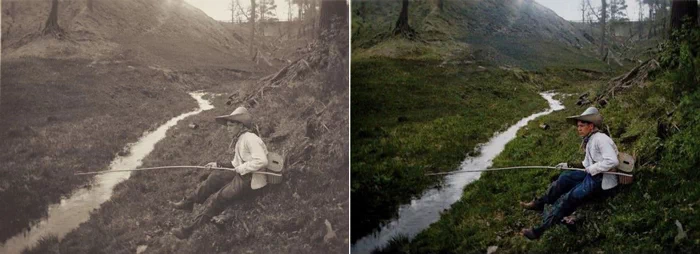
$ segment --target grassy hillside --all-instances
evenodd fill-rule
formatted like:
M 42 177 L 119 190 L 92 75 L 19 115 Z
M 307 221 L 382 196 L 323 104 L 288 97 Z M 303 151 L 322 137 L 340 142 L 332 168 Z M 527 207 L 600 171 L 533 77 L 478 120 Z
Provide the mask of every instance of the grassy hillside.
M 592 47 L 571 25 L 549 10 L 532 1 L 445 1 L 442 11 L 431 1 L 410 1 L 409 22 L 419 35 L 417 40 L 412 41 L 390 35 L 400 8 L 400 1 L 354 1 L 352 7 L 353 58 L 352 75 L 353 98 L 352 147 L 352 187 L 353 211 L 364 215 L 353 218 L 352 241 L 356 240 L 378 228 L 381 223 L 393 217 L 398 207 L 434 184 L 440 179 L 423 177 L 424 172 L 453 170 L 480 143 L 487 141 L 493 132 L 504 129 L 515 121 L 546 108 L 547 104 L 536 92 L 554 89 L 572 89 L 583 82 L 604 77 L 625 69 L 606 66 L 589 51 Z M 580 69 L 589 69 L 595 72 L 585 73 Z
M 469 58 L 501 65 L 513 65 L 528 69 L 540 69 L 545 67 L 593 65 L 597 62 L 594 52 L 595 47 L 587 40 L 579 30 L 550 10 L 533 1 L 497 1 L 493 0 L 479 1 L 459 1 L 445 0 L 442 10 L 434 3 L 438 1 L 411 1 L 409 7 L 409 22 L 418 34 L 418 39 L 412 42 L 392 39 L 391 33 L 401 7 L 400 1 L 353 1 L 353 8 L 352 12 L 353 56 L 358 58 L 376 56 L 429 59 Z
M 247 56 L 247 47 L 220 24 L 201 11 L 180 0 L 141 0 L 95 1 L 92 10 L 88 8 L 87 1 L 60 1 L 58 11 L 58 23 L 66 33 L 60 41 L 40 34 L 49 12 L 51 1 L 31 0 L 5 0 L 2 6 L 2 37 L 3 59 L 24 57 L 81 58 L 95 59 L 104 58 L 126 58 L 143 63 L 178 69 L 188 69 L 207 66 L 216 66 L 249 71 L 256 70 Z
M 113 197 L 94 212 L 89 220 L 67 235 L 60 243 L 49 238 L 25 253 L 36 253 L 45 250 L 55 250 L 61 253 L 103 253 L 134 252 L 145 247 L 150 253 L 343 253 L 349 246 L 348 153 L 348 128 L 349 124 L 348 89 L 347 28 L 338 28 L 322 40 L 315 41 L 311 51 L 279 72 L 261 79 L 232 82 L 206 90 L 223 93 L 211 97 L 215 108 L 184 120 L 167 132 L 167 137 L 156 145 L 153 152 L 144 159 L 143 166 L 184 165 L 201 165 L 211 161 L 219 161 L 234 155 L 227 149 L 230 138 L 224 128 L 212 120 L 215 116 L 227 114 L 239 106 L 246 106 L 250 111 L 261 137 L 270 150 L 284 155 L 286 160 L 283 183 L 278 185 L 269 185 L 252 198 L 233 202 L 225 213 L 229 218 L 220 225 L 208 224 L 203 226 L 188 239 L 179 240 L 169 233 L 172 229 L 191 221 L 196 214 L 173 209 L 168 201 L 177 201 L 196 188 L 197 183 L 206 178 L 209 172 L 194 170 L 154 171 L 137 173 L 115 187 Z M 200 212 L 205 206 L 196 205 L 194 213 Z M 194 122 L 200 127 L 193 129 L 187 126 Z
M 254 64 L 250 59 L 246 44 L 235 38 L 231 32 L 199 10 L 179 0 L 140 0 L 94 1 L 93 9 L 88 8 L 85 1 L 59 1 L 58 22 L 65 32 L 62 38 L 39 34 L 50 9 L 50 1 L 30 0 L 7 0 L 2 3 L 2 94 L 0 110 L 0 180 L 0 242 L 18 233 L 46 214 L 47 206 L 71 194 L 72 190 L 90 185 L 90 178 L 73 176 L 73 172 L 102 170 L 129 143 L 136 141 L 143 133 L 163 124 L 166 120 L 193 109 L 197 103 L 186 93 L 199 90 L 230 95 L 240 103 L 249 103 L 244 95 L 255 95 L 261 89 L 256 81 L 262 76 L 275 73 L 281 63 L 307 56 L 312 47 L 299 54 L 284 53 L 288 58 L 271 66 Z M 334 250 L 343 246 L 344 236 L 341 231 L 347 229 L 347 205 L 341 197 L 347 197 L 347 189 L 338 188 L 338 181 L 347 183 L 347 168 L 341 169 L 344 164 L 329 166 L 320 163 L 314 149 L 324 149 L 325 156 L 335 156 L 332 161 L 344 160 L 338 147 L 348 143 L 341 126 L 347 127 L 347 108 L 343 108 L 348 95 L 347 86 L 347 71 L 337 74 L 334 69 L 347 70 L 347 58 L 331 65 L 333 57 L 347 55 L 344 45 L 325 51 L 323 68 L 326 75 L 310 75 L 317 72 L 311 68 L 294 69 L 296 79 L 284 85 L 308 85 L 301 89 L 280 89 L 279 94 L 265 89 L 265 100 L 255 96 L 254 103 L 271 101 L 257 114 L 266 117 L 264 131 L 285 144 L 277 147 L 281 153 L 301 149 L 305 163 L 299 162 L 301 174 L 295 184 L 306 185 L 306 179 L 314 180 L 313 188 L 327 188 L 328 192 L 308 194 L 306 188 L 295 193 L 297 185 L 286 186 L 288 194 L 299 198 L 297 202 L 276 206 L 314 215 L 313 211 L 298 208 L 316 209 L 316 214 L 324 217 L 307 228 L 308 236 L 317 241 L 316 229 L 325 230 L 324 220 L 328 219 L 338 233 L 331 243 L 320 242 L 313 246 L 294 245 L 280 248 L 305 250 L 323 248 Z M 90 234 L 76 241 L 94 244 L 64 252 L 109 250 L 112 238 L 99 238 Z M 283 43 L 281 51 L 288 52 L 308 43 L 300 39 Z M 308 115 L 321 104 L 336 107 L 312 118 Z M 260 222 L 264 224 L 277 219 L 284 230 L 288 229 L 289 217 L 281 216 Z M 220 98 L 218 115 L 231 112 L 233 108 Z M 289 196 L 276 196 L 266 207 L 289 200 Z M 197 163 L 203 157 L 199 154 L 180 162 L 184 164 Z M 128 206 L 130 217 L 136 217 L 141 206 Z M 134 183 L 154 186 L 150 177 L 140 182 L 136 176 Z M 54 236 L 41 243 L 58 248 Z M 289 232 L 278 231 L 291 242 L 296 237 Z M 335 136 L 320 135 L 327 128 L 333 128 Z M 308 132 L 309 138 L 305 144 L 297 139 Z M 307 63 L 316 69 L 318 60 L 306 59 Z M 142 236 L 151 232 L 134 232 L 131 227 L 129 231 Z M 268 238 L 281 236 L 264 233 Z M 282 104 L 288 98 L 299 99 Z M 202 147 L 191 147 L 194 153 Z M 323 182 L 327 177 L 332 177 L 333 181 Z M 124 199 L 135 197 L 130 192 Z M 292 112 L 285 109 L 304 109 Z M 210 140 L 221 140 L 211 135 Z
M 185 93 L 190 87 L 184 83 L 171 81 L 160 71 L 132 63 L 102 63 L 94 64 L 89 60 L 69 60 L 26 58 L 18 60 L 7 60 L 2 58 L 2 98 L 0 108 L 0 151 L 0 213 L 4 215 L 0 222 L 0 239 L 5 239 L 19 232 L 31 221 L 45 214 L 48 204 L 57 202 L 62 195 L 68 195 L 72 189 L 88 183 L 88 178 L 72 177 L 74 171 L 92 171 L 106 168 L 116 153 L 129 143 L 137 140 L 143 132 L 155 128 L 169 119 L 196 107 L 195 101 Z M 200 83 L 200 88 L 206 87 L 207 83 Z
M 352 109 L 352 174 L 351 193 L 353 214 L 363 214 L 352 219 L 352 241 L 369 233 L 395 214 L 399 205 L 407 202 L 427 188 L 436 184 L 439 178 L 423 177 L 426 172 L 454 170 L 466 156 L 473 153 L 476 145 L 488 140 L 494 132 L 502 130 L 523 117 L 545 109 L 548 103 L 536 93 L 556 88 L 570 89 L 584 80 L 600 78 L 578 72 L 552 69 L 537 73 L 513 69 L 503 69 L 462 63 L 442 64 L 438 61 L 379 58 L 353 60 L 352 71 L 353 98 L 351 103 Z
M 525 252 L 548 253 L 581 252 L 586 253 L 601 252 L 663 252 L 696 253 L 700 247 L 700 239 L 697 207 L 700 203 L 700 193 L 697 182 L 700 178 L 697 168 L 700 164 L 699 116 L 698 118 L 700 91 L 695 84 L 700 80 L 700 32 L 696 31 L 681 35 L 664 44 L 665 49 L 659 57 L 662 69 L 654 73 L 650 81 L 616 93 L 601 110 L 612 137 L 620 150 L 637 155 L 635 181 L 632 185 L 619 187 L 609 198 L 592 200 L 577 211 L 583 218 L 576 232 L 568 232 L 565 227 L 559 226 L 549 231 L 538 241 L 529 241 L 518 234 L 521 228 L 534 226 L 542 220 L 536 213 L 519 208 L 517 202 L 528 200 L 543 193 L 550 181 L 559 172 L 542 170 L 487 172 L 476 182 L 466 187 L 462 199 L 445 212 L 440 220 L 411 241 L 398 239 L 381 253 L 484 253 L 489 246 L 497 246 L 499 252 Z M 582 157 L 574 127 L 564 123 L 565 116 L 578 114 L 584 109 L 574 105 L 576 97 L 565 97 L 567 109 L 541 118 L 553 127 L 544 131 L 533 123 L 520 131 L 518 135 L 494 161 L 494 167 L 518 165 L 549 165 Z M 579 88 L 577 92 L 589 92 L 594 96 L 602 93 L 608 86 L 603 82 L 593 82 Z

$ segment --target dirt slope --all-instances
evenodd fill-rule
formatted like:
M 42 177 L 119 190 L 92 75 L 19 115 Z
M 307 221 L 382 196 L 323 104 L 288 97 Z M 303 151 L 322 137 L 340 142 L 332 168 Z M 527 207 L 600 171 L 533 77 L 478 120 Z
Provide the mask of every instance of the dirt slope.
M 3 58 L 10 59 L 28 56 L 70 58 L 111 58 L 120 57 L 172 68 L 190 68 L 198 66 L 225 66 L 229 68 L 246 69 L 252 63 L 246 59 L 246 47 L 221 25 L 201 11 L 182 1 L 176 0 L 143 0 L 95 1 L 92 10 L 88 8 L 86 0 L 60 1 L 59 6 L 58 23 L 67 32 L 61 41 L 39 35 L 50 9 L 50 1 L 31 0 L 27 1 L 8 0 L 3 2 L 2 38 Z
M 73 178 L 73 172 L 104 169 L 112 158 L 127 144 L 135 141 L 142 133 L 162 124 L 168 119 L 190 110 L 196 105 L 186 92 L 202 89 L 222 91 L 238 90 L 243 80 L 268 74 L 274 71 L 273 67 L 255 66 L 249 59 L 245 47 L 217 22 L 182 1 L 154 0 L 123 0 L 115 1 L 95 0 L 92 11 L 87 7 L 86 0 L 59 1 L 59 24 L 66 33 L 61 39 L 40 34 L 50 8 L 50 1 L 30 0 L 2 0 L 2 96 L 0 110 L 0 149 L 0 199 L 0 229 L 0 242 L 19 232 L 33 221 L 45 215 L 48 204 L 56 202 L 76 188 L 88 184 L 89 178 Z
M 90 220 L 68 235 L 61 243 L 47 242 L 35 249 L 34 253 L 60 249 L 60 253 L 133 252 L 145 246 L 151 253 L 345 253 L 349 245 L 348 154 L 348 83 L 347 34 L 341 34 L 331 43 L 317 42 L 304 57 L 276 73 L 256 82 L 251 82 L 233 94 L 233 100 L 228 104 L 228 94 L 213 98 L 216 108 L 181 122 L 167 133 L 168 138 L 157 144 L 155 151 L 144 160 L 144 166 L 184 164 L 202 164 L 231 156 L 227 149 L 229 138 L 223 128 L 211 119 L 216 116 L 229 113 L 238 105 L 246 105 L 253 115 L 261 136 L 270 150 L 284 154 L 286 158 L 285 181 L 279 185 L 270 185 L 254 199 L 236 202 L 227 210 L 228 219 L 222 226 L 206 225 L 186 240 L 178 240 L 169 234 L 171 229 L 191 220 L 195 215 L 171 208 L 168 202 L 178 200 L 193 189 L 200 180 L 206 177 L 207 172 L 189 170 L 139 173 L 115 188 L 115 196 L 101 207 Z M 186 126 L 196 122 L 200 127 L 194 130 Z M 195 213 L 204 207 L 196 205 Z

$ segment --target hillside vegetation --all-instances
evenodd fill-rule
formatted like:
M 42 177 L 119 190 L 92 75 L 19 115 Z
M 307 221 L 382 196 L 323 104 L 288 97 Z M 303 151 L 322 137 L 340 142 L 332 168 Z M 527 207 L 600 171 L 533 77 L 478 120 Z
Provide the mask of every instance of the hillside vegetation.
M 542 170 L 489 172 L 483 173 L 480 180 L 466 187 L 462 199 L 445 212 L 439 221 L 410 241 L 405 238 L 398 238 L 389 246 L 377 253 L 482 253 L 492 246 L 498 247 L 499 252 L 578 253 L 609 252 L 619 253 L 640 252 L 659 253 L 663 252 L 694 253 L 700 249 L 700 236 L 697 209 L 700 204 L 700 192 L 696 184 L 699 179 L 700 153 L 699 129 L 700 91 L 696 86 L 700 80 L 700 32 L 696 30 L 677 33 L 662 45 L 663 51 L 656 58 L 662 67 L 651 74 L 649 79 L 625 89 L 617 89 L 613 97 L 609 92 L 615 82 L 595 82 L 576 88 L 576 95 L 587 91 L 594 98 L 604 95 L 608 103 L 600 108 L 611 136 L 621 151 L 636 155 L 635 181 L 631 185 L 618 187 L 608 198 L 595 198 L 576 211 L 583 220 L 578 223 L 577 232 L 569 232 L 566 227 L 558 226 L 544 234 L 540 240 L 529 241 L 518 234 L 521 228 L 534 226 L 542 220 L 538 214 L 521 209 L 518 204 L 544 192 L 549 183 L 559 172 Z M 520 165 L 551 165 L 584 157 L 574 128 L 563 120 L 566 116 L 579 114 L 585 108 L 576 106 L 577 95 L 563 97 L 567 109 L 547 116 L 519 131 L 518 135 L 494 161 L 493 167 Z M 544 131 L 536 126 L 537 122 L 547 122 L 552 128 Z
M 29 56 L 58 58 L 111 59 L 132 59 L 139 62 L 173 69 L 190 69 L 198 67 L 212 66 L 249 71 L 252 71 L 250 58 L 246 58 L 248 47 L 223 26 L 198 9 L 180 0 L 143 0 L 95 1 L 91 11 L 84 1 L 60 1 L 58 11 L 58 23 L 66 33 L 59 41 L 50 36 L 42 36 L 41 31 L 51 8 L 51 1 L 31 0 L 3 0 L 2 39 L 3 59 L 12 59 Z
M 353 58 L 361 58 L 375 56 L 428 59 L 465 59 L 484 61 L 500 65 L 511 65 L 530 70 L 556 66 L 580 67 L 596 65 L 595 46 L 583 36 L 581 31 L 553 12 L 532 0 L 514 1 L 486 0 L 469 0 L 465 1 L 445 0 L 441 9 L 435 4 L 439 1 L 411 1 L 409 7 L 409 22 L 418 35 L 416 40 L 410 41 L 396 38 L 390 35 L 401 8 L 401 1 L 353 1 L 352 22 Z
M 197 205 L 193 213 L 173 209 L 168 201 L 176 201 L 195 189 L 198 183 L 207 177 L 208 171 L 184 170 L 163 172 L 156 171 L 136 173 L 128 180 L 116 186 L 113 197 L 94 212 L 90 219 L 60 241 L 48 239 L 24 253 L 42 253 L 48 250 L 61 253 L 132 252 L 145 248 L 153 253 L 337 253 L 346 251 L 349 243 L 348 165 L 349 161 L 348 146 L 348 90 L 347 25 L 340 23 L 319 38 L 301 58 L 277 72 L 257 80 L 241 82 L 234 87 L 217 87 L 224 93 L 210 97 L 215 108 L 178 123 L 144 160 L 144 167 L 168 165 L 200 165 L 232 156 L 227 148 L 229 144 L 226 130 L 212 119 L 216 116 L 228 114 L 241 104 L 249 108 L 261 137 L 269 150 L 285 155 L 284 181 L 278 185 L 269 185 L 253 197 L 235 201 L 224 213 L 225 219 L 220 224 L 209 223 L 198 230 L 187 240 L 178 240 L 169 231 L 190 221 L 205 207 Z M 193 123 L 197 124 L 198 128 L 187 127 Z
M 503 130 L 521 118 L 546 109 L 547 103 L 537 93 L 554 89 L 578 92 L 578 86 L 603 79 L 625 70 L 619 67 L 611 67 L 594 58 L 593 45 L 584 39 L 578 30 L 549 10 L 532 1 L 445 1 L 442 10 L 433 1 L 410 1 L 409 22 L 417 34 L 415 41 L 391 33 L 401 7 L 399 2 L 353 1 L 352 74 L 352 175 L 351 192 L 354 212 L 363 216 L 353 216 L 352 242 L 368 234 L 396 215 L 399 205 L 407 203 L 427 189 L 439 184 L 440 178 L 423 176 L 427 172 L 450 171 L 455 169 L 465 157 L 478 153 L 478 144 L 485 142 L 496 132 Z

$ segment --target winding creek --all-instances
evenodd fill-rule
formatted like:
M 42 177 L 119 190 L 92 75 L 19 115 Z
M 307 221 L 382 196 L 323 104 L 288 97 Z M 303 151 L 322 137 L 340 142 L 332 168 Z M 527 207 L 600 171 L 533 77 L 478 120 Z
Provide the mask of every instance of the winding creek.
M 418 199 L 414 199 L 408 204 L 404 204 L 399 208 L 398 217 L 381 227 L 379 231 L 359 239 L 352 247 L 351 253 L 369 253 L 373 250 L 384 246 L 394 237 L 401 235 L 407 236 L 411 239 L 420 232 L 439 219 L 442 211 L 449 208 L 454 203 L 459 200 L 466 185 L 480 178 L 480 172 L 456 174 L 445 176 L 443 187 L 428 190 Z M 486 169 L 492 165 L 492 160 L 504 150 L 506 144 L 515 138 L 517 131 L 530 121 L 540 116 L 546 115 L 565 108 L 560 101 L 553 99 L 554 93 L 539 93 L 549 103 L 549 109 L 524 118 L 503 132 L 497 134 L 486 143 L 480 146 L 481 153 L 475 157 L 468 157 L 461 163 L 460 170 L 467 170 Z
M 0 253 L 20 253 L 23 249 L 34 246 L 43 236 L 54 235 L 61 239 L 69 232 L 88 220 L 92 211 L 98 208 L 101 204 L 110 199 L 114 186 L 130 177 L 131 172 L 119 172 L 115 173 L 96 175 L 91 188 L 82 188 L 75 191 L 67 198 L 63 199 L 58 203 L 48 207 L 48 216 L 32 226 L 27 230 L 9 239 L 4 243 L 0 245 Z M 199 108 L 193 111 L 179 115 L 160 126 L 154 131 L 145 133 L 138 141 L 127 146 L 130 153 L 125 156 L 118 156 L 110 163 L 109 170 L 133 169 L 141 166 L 143 159 L 153 150 L 156 143 L 165 138 L 167 130 L 185 118 L 213 108 L 210 102 L 202 98 L 206 94 L 195 92 L 189 94 L 198 102 Z

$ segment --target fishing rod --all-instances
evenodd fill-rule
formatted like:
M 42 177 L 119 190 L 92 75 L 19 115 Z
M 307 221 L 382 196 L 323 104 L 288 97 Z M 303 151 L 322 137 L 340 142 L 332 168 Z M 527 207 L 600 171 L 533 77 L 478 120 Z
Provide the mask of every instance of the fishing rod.
M 515 167 L 492 168 L 477 170 L 464 170 L 448 172 L 431 173 L 425 174 L 425 176 L 448 175 L 463 173 L 474 172 L 492 171 L 496 171 L 512 169 L 555 169 L 570 170 L 585 171 L 585 169 L 577 168 L 571 168 L 565 167 L 561 168 L 550 166 L 517 166 Z M 604 174 L 609 174 L 630 177 L 633 175 L 623 173 L 615 172 L 600 172 Z
M 207 169 L 216 169 L 220 170 L 237 171 L 233 168 L 213 167 L 199 166 L 162 166 L 158 167 L 140 168 L 136 169 L 116 170 L 97 171 L 91 172 L 78 172 L 73 175 L 91 175 L 109 173 L 121 172 L 136 171 L 141 171 L 157 169 L 179 169 L 184 168 Z M 266 172 L 250 172 L 254 174 L 259 174 L 276 176 L 280 177 L 283 175 L 274 173 Z

